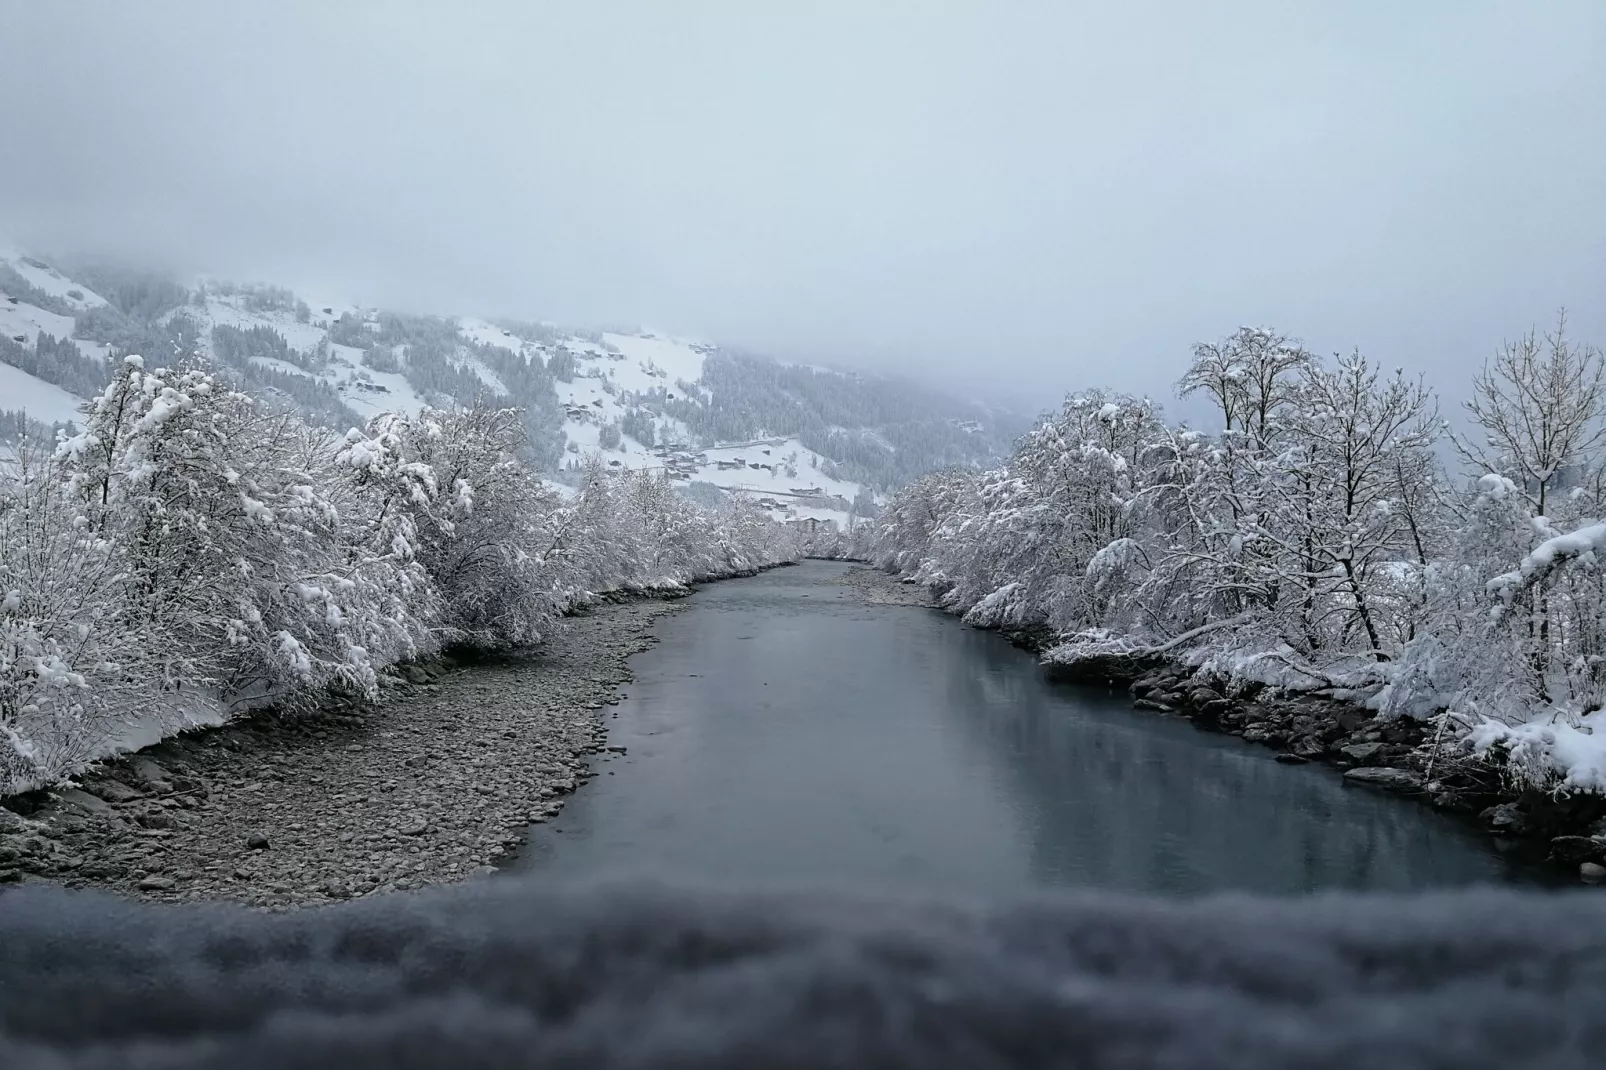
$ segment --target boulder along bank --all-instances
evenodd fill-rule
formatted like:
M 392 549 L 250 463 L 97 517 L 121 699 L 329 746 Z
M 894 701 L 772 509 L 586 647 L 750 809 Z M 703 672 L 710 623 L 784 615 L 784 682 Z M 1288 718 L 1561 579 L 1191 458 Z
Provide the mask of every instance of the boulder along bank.
M 448 658 L 398 667 L 377 704 L 335 703 L 293 718 L 264 714 L 178 737 L 98 767 L 71 786 L 0 800 L 0 888 L 36 878 L 165 900 L 226 899 L 272 908 L 310 905 L 454 881 L 489 872 L 529 827 L 557 814 L 565 796 L 598 771 L 586 759 L 606 752 L 605 712 L 630 676 L 625 659 L 656 641 L 652 626 L 677 605 L 665 600 L 631 599 L 602 604 L 559 622 L 543 645 L 520 654 L 461 663 Z

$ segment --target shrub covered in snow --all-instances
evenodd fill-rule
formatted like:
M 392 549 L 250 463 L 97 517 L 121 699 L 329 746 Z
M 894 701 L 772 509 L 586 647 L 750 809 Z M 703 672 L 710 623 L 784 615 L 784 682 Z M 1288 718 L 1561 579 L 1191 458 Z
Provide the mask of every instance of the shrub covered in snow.
M 294 705 L 331 689 L 372 697 L 384 666 L 451 644 L 503 647 L 535 642 L 555 616 L 602 591 L 670 587 L 795 559 L 800 551 L 794 535 L 739 500 L 709 512 L 673 493 L 667 481 L 643 473 L 611 474 L 595 465 L 577 498 L 565 504 L 521 459 L 525 425 L 516 409 L 425 410 L 412 418 L 387 413 L 342 436 L 264 406 L 201 369 L 151 370 L 131 356 L 99 397 L 85 407 L 82 432 L 60 438 L 53 452 L 23 446 L 0 476 L 0 794 L 50 782 L 131 739 L 143 740 L 253 704 Z
M 1165 654 L 1217 676 L 1290 688 L 1319 688 L 1367 700 L 1384 715 L 1440 720 L 1436 738 L 1495 761 L 1524 783 L 1606 791 L 1606 732 L 1592 745 L 1606 699 L 1606 459 L 1606 373 L 1599 352 L 1570 342 L 1562 319 L 1554 331 L 1505 345 L 1475 380 L 1469 437 L 1454 441 L 1466 477 L 1447 475 L 1434 449 L 1444 427 L 1425 387 L 1358 354 L 1323 362 L 1274 331 L 1246 327 L 1217 343 L 1198 345 L 1179 389 L 1208 399 L 1219 417 L 1212 433 L 1168 424 L 1149 400 L 1091 391 L 1076 394 L 1023 439 L 1014 457 L 999 470 L 938 473 L 904 487 L 881 516 L 874 533 L 876 562 L 935 587 L 948 608 L 978 626 L 1044 629 L 1061 637 L 1045 656 L 1063 662 L 1133 653 Z

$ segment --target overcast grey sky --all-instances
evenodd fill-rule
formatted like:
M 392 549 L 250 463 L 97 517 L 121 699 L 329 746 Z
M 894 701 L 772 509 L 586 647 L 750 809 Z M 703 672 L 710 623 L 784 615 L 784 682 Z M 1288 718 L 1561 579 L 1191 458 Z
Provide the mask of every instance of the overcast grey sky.
M 198 272 L 323 288 L 360 301 L 448 313 L 521 314 L 573 324 L 644 324 L 804 359 L 933 373 L 951 384 L 1007 382 L 1014 397 L 1041 398 L 1094 382 L 1168 395 L 1193 340 L 1270 322 L 1324 352 L 1358 345 L 1388 361 L 1426 370 L 1458 398 L 1462 374 L 1506 337 L 1568 304 L 1579 332 L 1606 344 L 1606 3 L 1601 0 L 1062 3 L 347 3 L 0 0 L 0 233 L 38 249 L 112 253 Z

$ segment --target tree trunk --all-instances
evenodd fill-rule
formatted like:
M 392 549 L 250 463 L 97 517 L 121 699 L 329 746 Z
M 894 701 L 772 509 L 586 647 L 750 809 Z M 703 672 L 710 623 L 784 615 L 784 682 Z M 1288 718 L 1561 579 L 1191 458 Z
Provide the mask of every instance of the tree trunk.
M 1352 561 L 1347 558 L 1342 562 L 1346 576 L 1356 602 L 1358 614 L 1367 634 L 1375 660 L 1379 663 L 1389 661 L 1388 657 L 1382 650 L 1378 633 L 1372 620 L 1368 605 L 1355 573 Z

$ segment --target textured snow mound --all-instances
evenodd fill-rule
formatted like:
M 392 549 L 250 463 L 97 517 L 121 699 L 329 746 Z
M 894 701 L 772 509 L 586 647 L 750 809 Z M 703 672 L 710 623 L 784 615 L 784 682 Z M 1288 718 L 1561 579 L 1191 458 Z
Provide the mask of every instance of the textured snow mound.
M 822 894 L 739 894 L 494 880 L 428 894 L 372 900 L 278 917 L 221 907 L 159 907 L 43 888 L 0 895 L 0 1064 L 15 1068 L 452 1066 L 725 1067 L 1221 1067 L 1566 1067 L 1598 1065 L 1606 1035 L 1606 899 L 1485 892 L 1403 898 L 1167 901 L 1088 895 L 985 908 Z

